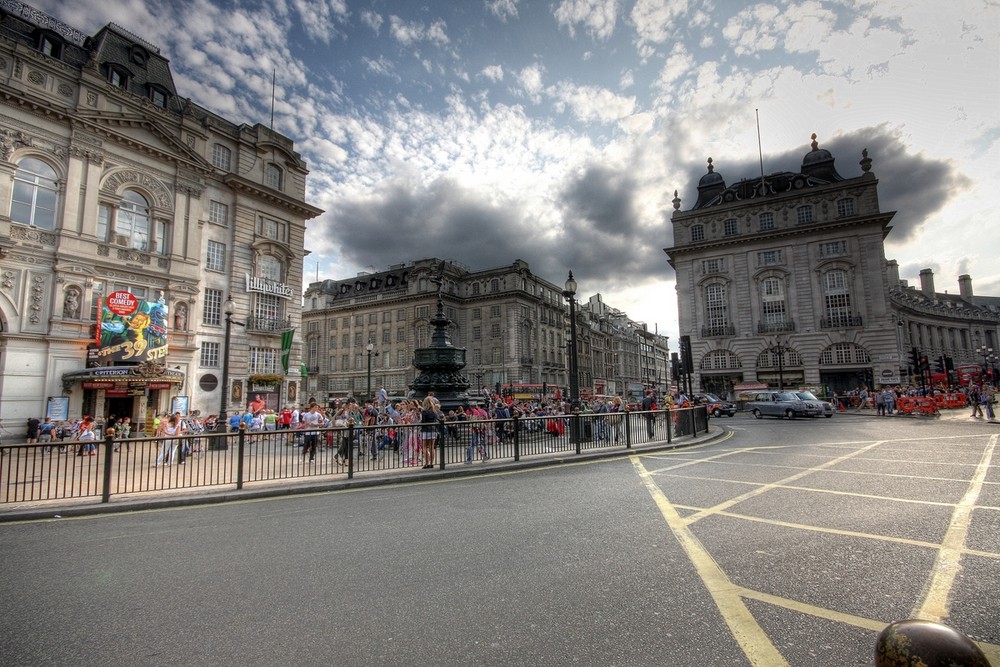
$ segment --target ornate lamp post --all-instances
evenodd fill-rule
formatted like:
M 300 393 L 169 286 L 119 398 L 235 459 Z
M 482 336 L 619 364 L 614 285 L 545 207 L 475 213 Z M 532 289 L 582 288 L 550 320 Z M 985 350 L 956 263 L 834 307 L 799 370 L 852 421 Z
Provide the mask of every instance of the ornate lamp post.
M 570 328 L 571 336 L 569 350 L 569 389 L 571 406 L 574 410 L 579 407 L 579 391 L 578 358 L 576 320 L 576 303 L 575 296 L 577 288 L 577 283 L 573 277 L 572 271 L 569 272 L 563 295 L 569 301 L 570 319 Z
M 367 362 L 367 389 L 366 396 L 368 401 L 373 401 L 374 399 L 372 392 L 372 356 L 379 356 L 379 352 L 374 350 L 374 344 L 370 339 L 366 346 Z
M 775 338 L 775 344 L 768 348 L 771 353 L 777 355 L 778 365 L 779 387 L 779 391 L 783 391 L 783 368 L 784 356 L 788 349 L 787 345 L 782 342 L 780 337 Z
M 219 415 L 216 426 L 216 433 L 225 434 L 228 428 L 227 410 L 229 399 L 229 373 L 231 346 L 231 330 L 234 323 L 245 327 L 245 322 L 239 322 L 232 319 L 235 309 L 235 304 L 230 294 L 223 305 L 223 312 L 225 316 L 225 330 L 224 337 Z M 228 449 L 228 441 L 225 437 L 215 438 L 213 449 L 222 450 Z

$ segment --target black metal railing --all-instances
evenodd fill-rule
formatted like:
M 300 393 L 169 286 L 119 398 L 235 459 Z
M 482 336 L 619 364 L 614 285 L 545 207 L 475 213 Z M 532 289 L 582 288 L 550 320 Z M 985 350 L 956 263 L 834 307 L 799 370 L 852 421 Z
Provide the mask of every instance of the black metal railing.
M 826 329 L 850 328 L 863 327 L 862 317 L 859 315 L 846 315 L 834 317 L 822 317 L 820 320 L 820 329 Z
M 763 334 L 772 333 L 794 332 L 796 330 L 796 326 L 794 320 L 786 320 L 779 322 L 758 322 L 757 329 L 757 333 Z
M 304 479 L 424 468 L 431 458 L 424 449 L 421 424 L 384 424 L 373 426 L 346 425 L 317 429 L 268 430 L 188 435 L 170 438 L 115 438 L 112 434 L 93 444 L 72 441 L 0 446 L 0 504 L 95 497 L 105 502 L 118 495 L 225 486 L 241 489 L 247 484 L 280 484 Z M 644 412 L 532 416 L 498 420 L 443 422 L 438 426 L 432 459 L 435 469 L 556 454 L 575 455 L 591 451 L 668 443 L 709 430 L 705 406 Z
M 246 331 L 261 333 L 282 333 L 292 328 L 290 317 L 283 318 L 275 317 L 248 317 L 245 324 Z
M 702 337 L 728 337 L 735 336 L 735 325 L 710 325 L 701 327 L 701 333 Z

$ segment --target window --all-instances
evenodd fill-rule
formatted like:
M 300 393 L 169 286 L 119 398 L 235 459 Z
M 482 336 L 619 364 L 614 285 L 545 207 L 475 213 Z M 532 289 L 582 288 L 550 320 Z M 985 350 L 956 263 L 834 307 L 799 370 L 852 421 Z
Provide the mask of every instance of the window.
M 703 225 L 694 225 L 691 229 L 691 241 L 701 241 L 705 238 Z
M 336 318 L 331 318 L 328 323 L 328 326 L 330 330 L 336 330 L 338 326 L 338 323 Z
M 15 173 L 10 213 L 11 221 L 44 229 L 54 229 L 57 204 L 58 200 L 57 175 L 54 169 L 46 163 L 36 158 L 30 157 L 21 160 Z
M 161 222 L 152 222 L 150 205 L 144 196 L 133 190 L 126 190 L 123 194 L 122 199 L 114 212 L 107 208 L 99 213 L 99 234 L 103 226 L 106 230 L 110 216 L 114 218 L 112 243 L 144 252 L 166 254 L 165 239 L 165 225 Z
M 127 71 L 119 66 L 111 65 L 108 69 L 108 81 L 112 86 L 123 89 L 127 89 L 129 76 Z
M 813 222 L 813 209 L 811 205 L 807 205 L 796 208 L 796 219 L 798 224 L 805 224 Z
M 262 218 L 260 225 L 260 233 L 263 237 L 285 243 L 287 242 L 287 225 L 284 221 L 279 221 L 267 218 Z
M 200 357 L 200 367 L 216 368 L 220 366 L 220 343 L 214 342 L 203 342 L 201 346 Z
M 278 373 L 280 354 L 280 350 L 275 348 L 259 347 L 250 347 L 249 352 L 250 357 L 249 372 L 251 374 Z
M 344 333 L 341 338 L 342 346 L 346 348 L 350 346 L 350 334 L 346 333 Z
M 728 236 L 739 235 L 739 229 L 737 219 L 732 218 L 724 220 L 724 234 Z
M 851 319 L 850 315 L 851 303 L 846 271 L 841 269 L 835 269 L 824 273 L 824 299 L 825 315 L 829 326 L 838 327 L 849 326 Z
M 397 350 L 397 367 L 403 367 L 407 365 L 407 354 L 405 350 Z
M 283 172 L 278 166 L 272 163 L 267 163 L 264 168 L 264 183 L 265 185 L 278 190 L 282 190 L 282 182 Z
M 329 348 L 332 349 L 336 349 L 337 347 L 337 339 L 336 335 L 331 335 L 329 341 Z
M 349 354 L 341 354 L 341 369 L 345 371 L 349 369 Z
M 821 257 L 833 257 L 847 254 L 847 244 L 846 240 L 841 240 L 841 241 L 822 242 L 819 247 Z
M 203 324 L 217 326 L 221 324 L 221 320 L 223 297 L 222 291 L 217 289 L 208 288 L 205 290 L 204 299 Z
M 224 271 L 226 258 L 226 248 L 225 244 L 215 241 L 210 240 L 207 244 L 207 252 L 206 269 L 216 271 Z
M 490 283 L 490 291 L 495 293 L 499 291 L 500 287 L 499 279 L 492 279 Z
M 225 226 L 228 226 L 229 214 L 229 206 L 223 203 L 216 201 L 210 201 L 209 206 L 208 218 L 209 222 Z
M 709 335 L 722 335 L 725 331 L 728 325 L 728 313 L 726 288 L 724 284 L 718 283 L 714 283 L 706 286 L 705 291 L 706 324 L 709 331 Z
M 472 294 L 475 295 L 479 295 L 480 293 L 480 284 L 478 283 L 473 283 L 472 286 Z
M 212 160 L 212 164 L 217 168 L 224 171 L 230 171 L 231 167 L 231 150 L 228 148 L 220 144 L 213 144 Z
M 404 328 L 398 328 L 396 331 L 396 341 L 400 343 L 406 343 L 406 332 Z
M 782 254 L 780 250 L 770 250 L 768 251 L 763 251 L 758 253 L 758 266 L 770 266 L 782 264 Z
M 354 360 L 354 370 L 361 370 L 363 367 L 362 363 L 363 355 L 359 354 L 356 354 Z
M 398 309 L 396 312 L 396 321 L 405 321 L 406 319 L 406 309 Z
M 493 323 L 491 326 L 491 337 L 495 339 L 502 336 L 501 325 L 498 323 Z
M 149 94 L 151 102 L 156 106 L 164 109 L 167 107 L 168 93 L 159 87 L 151 86 L 149 88 Z
M 391 330 L 385 328 L 382 332 L 382 343 L 387 344 L 391 343 Z
M 855 215 L 854 198 L 845 198 L 837 201 L 837 212 L 839 217 L 847 217 Z
M 283 318 L 283 299 L 277 295 L 269 294 L 255 294 L 255 300 L 253 312 L 255 320 L 259 329 L 266 330 L 277 330 Z
M 261 255 L 256 259 L 258 277 L 264 279 L 279 283 L 283 282 L 283 265 L 280 259 L 272 255 Z
M 364 322 L 364 316 L 361 314 L 359 314 L 355 316 L 355 320 L 354 322 L 355 326 L 363 326 Z
M 416 315 L 417 319 L 427 319 L 429 316 L 429 306 L 418 306 L 416 309 Z
M 382 322 L 385 323 L 391 323 L 392 319 L 392 315 L 391 311 L 387 310 L 382 312 Z
M 360 346 L 365 344 L 364 336 L 363 332 L 356 332 L 354 336 L 354 345 Z
M 786 320 L 786 303 L 784 291 L 784 283 L 781 279 L 774 277 L 764 279 L 761 283 L 762 314 L 764 324 L 773 326 L 785 324 Z
M 337 366 L 336 357 L 332 355 L 329 359 L 329 371 L 334 372 L 337 370 Z
M 721 259 L 715 258 L 717 259 L 709 259 L 703 260 L 702 265 L 703 273 L 708 274 L 721 272 L 725 270 L 724 261 Z
M 491 308 L 491 317 L 496 318 L 501 316 L 501 306 L 497 305 L 493 305 Z
M 763 212 L 759 214 L 758 220 L 759 230 L 762 231 L 766 231 L 773 230 L 775 225 L 773 212 Z
M 497 364 L 503 363 L 503 348 L 499 347 L 494 347 L 492 350 L 492 363 Z
M 341 323 L 344 328 L 349 328 L 350 326 L 350 317 L 348 316 L 344 316 Z
M 137 45 L 133 45 L 130 49 L 130 61 L 145 68 L 148 59 L 148 53 L 141 47 Z
M 57 59 L 61 58 L 64 46 L 61 40 L 47 33 L 43 33 L 39 35 L 38 44 L 38 50 L 43 54 Z
M 473 340 L 480 340 L 482 336 L 481 337 L 482 331 L 482 327 L 477 325 L 473 327 Z
M 368 314 L 368 324 L 372 325 L 377 324 L 377 312 L 373 312 Z

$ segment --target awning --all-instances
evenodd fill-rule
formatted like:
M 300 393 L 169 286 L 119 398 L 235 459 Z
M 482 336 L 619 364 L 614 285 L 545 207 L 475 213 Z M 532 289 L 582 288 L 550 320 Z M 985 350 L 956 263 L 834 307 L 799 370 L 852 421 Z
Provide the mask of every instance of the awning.
M 139 365 L 95 367 L 63 374 L 62 379 L 64 391 L 70 391 L 75 384 L 82 383 L 86 389 L 107 389 L 111 390 L 132 388 L 155 389 L 167 388 L 171 385 L 182 385 L 185 379 L 183 372 L 168 369 L 163 363 L 147 362 Z

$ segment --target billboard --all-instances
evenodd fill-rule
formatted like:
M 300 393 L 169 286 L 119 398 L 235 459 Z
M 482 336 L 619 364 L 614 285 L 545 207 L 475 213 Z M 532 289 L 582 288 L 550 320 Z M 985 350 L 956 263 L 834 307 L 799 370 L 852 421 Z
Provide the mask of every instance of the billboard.
M 147 301 L 139 298 L 127 291 L 117 291 L 100 300 L 98 309 L 100 314 L 95 333 L 98 360 L 102 362 L 143 362 L 165 358 L 167 352 L 167 307 L 162 298 L 157 301 Z

